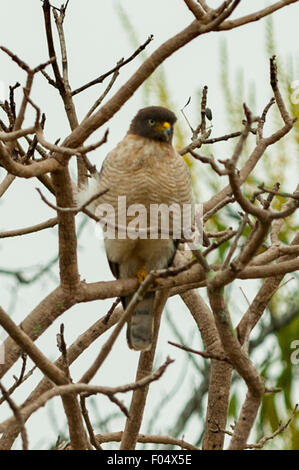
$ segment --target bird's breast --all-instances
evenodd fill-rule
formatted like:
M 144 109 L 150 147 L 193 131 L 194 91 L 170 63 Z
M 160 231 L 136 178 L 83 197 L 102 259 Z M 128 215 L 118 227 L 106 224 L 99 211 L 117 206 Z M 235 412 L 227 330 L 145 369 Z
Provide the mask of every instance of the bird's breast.
M 123 139 L 106 159 L 102 179 L 105 185 L 109 190 L 105 196 L 105 201 L 116 204 L 116 199 L 120 196 L 126 196 L 128 205 L 135 204 L 142 204 L 146 206 L 153 203 L 166 203 L 177 202 L 187 203 L 191 201 L 191 185 L 188 179 L 189 175 L 184 161 L 169 144 L 137 136 L 130 135 Z

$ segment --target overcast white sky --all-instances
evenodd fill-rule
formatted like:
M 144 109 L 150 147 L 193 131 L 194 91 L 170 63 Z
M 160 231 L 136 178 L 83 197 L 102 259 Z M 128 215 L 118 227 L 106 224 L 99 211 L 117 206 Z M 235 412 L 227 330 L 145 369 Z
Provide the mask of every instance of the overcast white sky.
M 117 13 L 119 3 L 126 10 L 141 44 L 152 33 L 155 38 L 146 51 L 151 52 L 165 40 L 189 24 L 194 19 L 182 0 L 120 1 L 70 0 L 65 25 L 70 71 L 70 83 L 74 89 L 111 68 L 122 57 L 128 57 L 134 49 Z M 256 86 L 259 109 L 267 102 L 271 95 L 268 80 L 269 73 L 268 60 L 265 51 L 265 20 L 225 33 L 211 33 L 194 41 L 168 59 L 164 66 L 176 113 L 185 104 L 189 96 L 193 97 L 188 113 L 191 118 L 195 113 L 196 94 L 199 87 L 205 84 L 209 85 L 209 106 L 213 109 L 215 136 L 229 130 L 225 118 L 220 78 L 220 43 L 225 39 L 227 43 L 233 87 L 236 71 L 243 69 L 246 89 L 253 81 Z M 5 46 L 34 67 L 48 58 L 43 22 L 42 5 L 40 0 L 0 0 L 1 10 L 0 44 Z M 0 230 L 28 226 L 54 216 L 53 211 L 42 202 L 35 190 L 38 182 L 31 180 L 16 182 L 0 201 Z M 21 241 L 14 239 L 0 240 L 0 268 L 14 269 L 43 264 L 57 254 L 56 229 L 36 235 L 23 237 Z M 38 76 L 35 81 L 32 97 L 47 115 L 46 136 L 51 141 L 65 137 L 69 131 L 62 104 L 55 90 L 49 86 L 43 76 Z M 81 274 L 88 282 L 112 279 L 100 242 L 95 237 L 93 224 L 89 222 L 80 239 L 79 261 Z M 133 381 L 139 354 L 128 350 L 123 332 L 117 342 L 117 346 L 97 376 L 97 383 L 113 385 Z M 277 53 L 284 61 L 289 57 L 298 58 L 298 31 L 299 3 L 280 11 L 273 16 L 276 35 Z M 142 104 L 142 89 L 140 89 L 108 124 L 96 132 L 91 140 L 96 141 L 109 125 L 109 142 L 91 157 L 99 165 L 106 154 L 126 132 L 130 121 Z M 112 301 L 103 301 L 73 308 L 63 316 L 68 344 L 107 311 Z M 158 354 L 160 364 L 168 353 L 177 360 L 161 382 L 153 384 L 150 394 L 156 399 L 174 383 L 184 364 L 184 355 L 166 344 L 172 337 L 163 321 Z M 55 287 L 57 278 L 44 277 L 38 287 L 25 287 L 19 290 L 13 315 L 15 322 L 21 321 L 43 297 Z M 19 80 L 24 85 L 25 74 L 1 51 L 0 58 L 0 81 L 6 94 L 9 86 Z M 169 308 L 179 327 L 183 324 L 185 337 L 189 339 L 193 324 L 180 300 L 170 299 Z M 77 96 L 75 100 L 80 120 L 106 86 L 105 82 Z M 60 319 L 36 342 L 51 359 L 57 357 L 55 337 L 62 319 Z M 47 441 L 38 444 L 41 437 L 40 422 L 48 417 L 48 411 L 42 410 L 30 420 L 28 427 L 31 437 L 30 445 L 47 447 Z M 74 380 L 80 377 L 83 368 L 90 364 L 102 343 L 102 338 L 71 368 Z M 15 284 L 12 278 L 0 276 L 0 299 L 4 308 L 9 309 Z M 274 2 L 255 0 L 243 0 L 235 15 L 243 15 Z M 140 62 L 139 58 L 123 69 L 114 89 L 116 91 L 134 71 Z M 173 423 L 177 406 L 162 412 L 159 425 L 162 430 L 162 423 Z M 178 397 L 183 403 L 192 384 L 187 376 Z M 192 422 L 185 434 L 185 439 L 193 440 Z M 25 388 L 14 395 L 18 401 L 24 398 Z M 106 402 L 104 398 L 99 398 L 99 407 L 105 406 L 101 414 L 105 414 Z M 12 373 L 17 373 L 18 368 L 13 368 L 5 384 L 11 384 Z M 37 375 L 27 382 L 29 388 L 39 380 Z M 6 410 L 0 412 L 0 422 L 10 413 Z M 194 338 L 193 347 L 200 347 L 200 339 Z M 239 309 L 244 309 L 244 298 L 239 298 Z M 53 431 L 46 438 L 55 440 L 57 434 Z M 55 409 L 60 410 L 59 400 L 55 400 Z M 0 168 L 0 181 L 6 173 Z M 61 423 L 58 410 L 56 416 L 59 427 Z M 210 1 L 211 6 L 218 5 L 219 1 Z M 53 0 L 52 5 L 60 6 L 60 2 Z M 0 330 L 0 339 L 6 337 Z M 124 401 L 129 404 L 129 395 Z M 114 430 L 120 429 L 119 422 Z M 147 409 L 147 417 L 152 411 Z

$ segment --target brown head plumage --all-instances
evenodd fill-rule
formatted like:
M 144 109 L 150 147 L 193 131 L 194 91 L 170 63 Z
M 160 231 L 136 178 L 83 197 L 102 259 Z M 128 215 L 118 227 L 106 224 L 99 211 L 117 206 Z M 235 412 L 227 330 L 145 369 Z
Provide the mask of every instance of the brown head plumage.
M 171 143 L 173 135 L 173 126 L 177 119 L 174 113 L 166 108 L 155 106 L 143 108 L 142 107 L 132 121 L 128 133 L 131 134 L 137 135 L 155 140 Z

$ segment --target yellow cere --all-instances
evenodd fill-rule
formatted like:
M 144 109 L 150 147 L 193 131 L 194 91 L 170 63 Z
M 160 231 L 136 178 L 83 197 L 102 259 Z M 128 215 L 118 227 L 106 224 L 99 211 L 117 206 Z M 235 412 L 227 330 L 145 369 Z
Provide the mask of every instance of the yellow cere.
M 170 123 L 165 121 L 164 123 L 163 121 L 162 128 L 165 129 L 172 127 L 171 126 L 171 124 Z

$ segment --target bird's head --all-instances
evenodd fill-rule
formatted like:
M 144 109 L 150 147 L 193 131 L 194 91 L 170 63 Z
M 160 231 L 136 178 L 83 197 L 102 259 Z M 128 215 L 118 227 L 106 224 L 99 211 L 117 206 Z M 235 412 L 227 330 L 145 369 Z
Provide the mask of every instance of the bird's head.
M 132 121 L 128 132 L 131 134 L 137 135 L 159 141 L 171 143 L 173 135 L 174 125 L 176 118 L 175 114 L 171 111 L 165 108 L 157 106 L 153 106 L 140 109 Z

